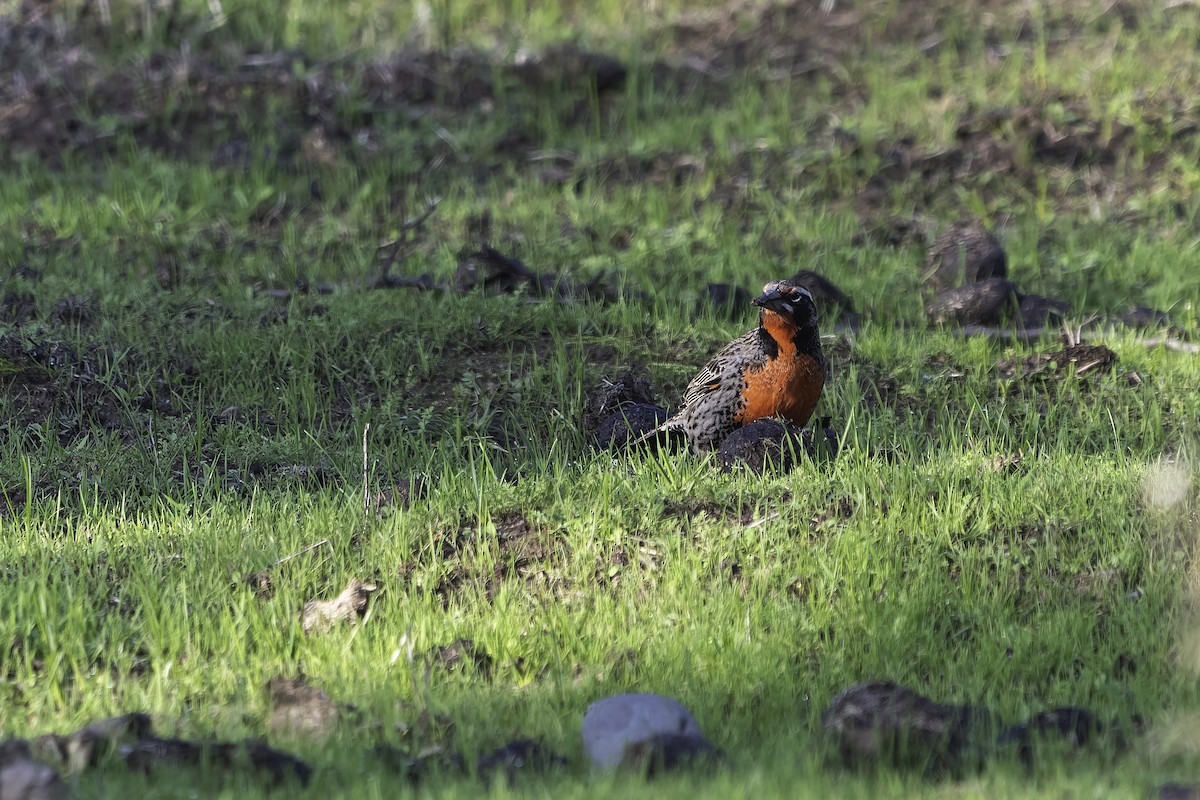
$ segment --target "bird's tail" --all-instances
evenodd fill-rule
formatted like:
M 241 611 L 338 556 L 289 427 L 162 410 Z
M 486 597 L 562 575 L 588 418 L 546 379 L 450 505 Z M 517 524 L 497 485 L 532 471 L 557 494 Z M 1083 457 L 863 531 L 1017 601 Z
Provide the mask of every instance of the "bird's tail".
M 647 443 L 671 432 L 676 432 L 681 430 L 680 422 L 678 417 L 673 416 L 651 429 L 627 441 L 626 448 L 630 449 Z

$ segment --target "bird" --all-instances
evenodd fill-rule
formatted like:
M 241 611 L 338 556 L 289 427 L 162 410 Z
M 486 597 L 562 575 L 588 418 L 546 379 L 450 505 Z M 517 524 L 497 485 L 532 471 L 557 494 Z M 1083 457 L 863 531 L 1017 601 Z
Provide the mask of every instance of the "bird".
M 781 417 L 799 427 L 808 421 L 821 395 L 826 378 L 827 363 L 821 349 L 817 310 L 810 291 L 792 280 L 769 281 L 752 303 L 760 308 L 759 325 L 727 345 L 696 374 L 685 391 L 680 410 L 643 438 L 666 432 L 681 432 L 686 436 L 694 453 L 700 454 L 714 446 L 735 429 L 761 418 Z

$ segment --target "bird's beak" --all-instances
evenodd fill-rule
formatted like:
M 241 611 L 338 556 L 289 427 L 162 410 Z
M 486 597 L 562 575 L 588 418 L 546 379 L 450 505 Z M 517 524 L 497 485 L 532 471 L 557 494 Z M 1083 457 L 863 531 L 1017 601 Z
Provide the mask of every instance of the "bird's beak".
M 790 314 L 794 309 L 790 302 L 776 290 L 771 290 L 764 293 L 752 301 L 754 305 L 784 314 Z

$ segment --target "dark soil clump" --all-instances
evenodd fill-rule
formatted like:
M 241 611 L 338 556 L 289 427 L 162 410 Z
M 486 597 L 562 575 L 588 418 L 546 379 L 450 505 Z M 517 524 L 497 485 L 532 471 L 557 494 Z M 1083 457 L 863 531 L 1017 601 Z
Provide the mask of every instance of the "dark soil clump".
M 888 681 L 859 684 L 848 688 L 834 698 L 822 716 L 822 725 L 836 742 L 843 764 L 847 766 L 886 765 L 901 768 L 916 768 L 929 772 L 959 772 L 963 767 L 981 762 L 980 742 L 992 739 L 990 712 L 970 706 L 938 703 L 903 686 Z
M 632 405 L 655 405 L 656 401 L 649 374 L 643 368 L 625 369 L 615 380 L 603 379 L 600 384 L 592 389 L 586 397 L 583 419 L 583 426 L 585 433 L 598 436 L 598 430 L 614 413 Z M 605 446 L 606 439 L 601 438 L 601 446 Z
M 502 773 L 511 785 L 521 772 L 544 772 L 567 767 L 569 763 L 565 758 L 555 753 L 539 742 L 528 739 L 516 739 L 491 752 L 481 755 L 477 761 L 476 772 L 481 779 L 490 784 L 498 774 Z
M 802 286 L 809 291 L 822 318 L 832 321 L 840 320 L 853 329 L 857 329 L 860 319 L 849 296 L 825 276 L 810 270 L 801 270 L 789 279 Z
M 934 291 L 941 292 L 950 288 L 991 278 L 1002 278 L 1007 276 L 1007 258 L 1001 245 L 994 235 L 975 220 L 954 222 L 937 238 L 929 249 L 927 256 L 925 280 Z
M 807 449 L 802 432 L 772 419 L 759 419 L 735 430 L 722 441 L 716 454 L 722 470 L 728 472 L 740 465 L 757 475 L 774 470 L 785 472 L 794 467 L 797 462 L 797 454 Z
M 617 449 L 641 441 L 643 437 L 650 433 L 671 416 L 661 406 L 645 403 L 639 403 L 623 406 L 604 420 L 596 431 L 595 440 L 598 447 L 608 449 Z M 671 436 L 665 432 L 659 437 L 651 437 L 645 440 L 649 443 L 654 443 Z
M 696 312 L 697 316 L 704 314 L 710 308 L 715 315 L 728 319 L 734 320 L 741 319 L 752 300 L 750 293 L 741 287 L 730 284 L 710 282 L 706 284 L 704 296 L 698 301 Z
M 1061 323 L 1070 310 L 1070 304 L 1061 300 L 1030 294 L 1021 298 L 1019 310 L 1022 324 L 1025 328 L 1030 329 Z
M 712 766 L 724 758 L 724 753 L 700 736 L 669 733 L 660 734 L 632 744 L 626 748 L 621 764 L 622 769 L 630 770 L 647 778 L 653 778 L 669 772 L 695 766 Z
M 984 325 L 998 325 L 1013 317 L 1019 309 L 1020 295 L 1015 285 L 1000 276 L 944 290 L 926 305 L 926 312 L 932 324 Z

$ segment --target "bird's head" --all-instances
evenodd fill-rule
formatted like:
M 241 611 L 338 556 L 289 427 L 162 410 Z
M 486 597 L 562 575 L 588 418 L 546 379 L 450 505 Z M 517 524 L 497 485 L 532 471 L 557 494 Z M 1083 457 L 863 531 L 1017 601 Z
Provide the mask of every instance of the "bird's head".
M 763 309 L 762 315 L 773 313 L 779 315 L 784 321 L 793 325 L 800 329 L 817 327 L 818 313 L 813 299 L 809 291 L 801 285 L 788 280 L 776 280 L 766 284 L 761 295 L 751 302 Z

